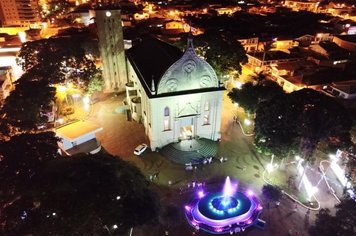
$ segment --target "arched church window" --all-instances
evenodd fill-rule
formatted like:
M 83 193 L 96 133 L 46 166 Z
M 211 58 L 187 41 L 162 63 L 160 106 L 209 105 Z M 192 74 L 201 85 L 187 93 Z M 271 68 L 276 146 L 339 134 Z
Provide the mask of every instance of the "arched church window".
M 166 130 L 170 130 L 170 111 L 169 107 L 165 107 L 164 110 L 164 128 L 165 132 Z
M 165 117 L 170 115 L 170 112 L 168 107 L 165 107 L 164 111 L 164 115 Z

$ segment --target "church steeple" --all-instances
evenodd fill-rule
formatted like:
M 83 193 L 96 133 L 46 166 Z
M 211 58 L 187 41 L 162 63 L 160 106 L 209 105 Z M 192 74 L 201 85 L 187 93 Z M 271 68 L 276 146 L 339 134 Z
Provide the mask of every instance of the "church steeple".
M 189 27 L 189 31 L 187 41 L 187 49 L 191 49 L 190 48 L 194 50 L 193 41 L 192 28 L 190 23 Z
M 155 94 L 155 87 L 154 76 L 152 76 L 151 85 L 151 90 L 152 94 Z

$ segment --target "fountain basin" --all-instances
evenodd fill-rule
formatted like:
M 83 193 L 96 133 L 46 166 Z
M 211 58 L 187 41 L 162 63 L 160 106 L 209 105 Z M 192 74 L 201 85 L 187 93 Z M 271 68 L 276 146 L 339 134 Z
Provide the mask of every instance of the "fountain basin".
M 201 229 L 212 234 L 218 234 L 233 233 L 242 231 L 258 222 L 260 213 L 262 212 L 262 206 L 252 191 L 243 192 L 241 191 L 229 191 L 225 190 L 233 188 L 228 179 L 227 179 L 223 192 L 215 192 L 202 194 L 202 191 L 199 191 L 198 197 L 192 200 L 190 204 L 185 206 L 185 215 L 190 225 L 197 229 Z

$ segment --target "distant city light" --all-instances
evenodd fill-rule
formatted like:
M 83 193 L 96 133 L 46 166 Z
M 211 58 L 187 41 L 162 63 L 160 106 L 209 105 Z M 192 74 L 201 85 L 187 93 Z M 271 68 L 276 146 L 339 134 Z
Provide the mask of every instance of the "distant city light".
M 240 81 L 236 81 L 235 86 L 236 88 L 241 89 L 242 87 L 242 83 Z
M 27 41 L 26 38 L 26 33 L 22 31 L 18 33 L 19 37 L 21 42 L 24 43 Z

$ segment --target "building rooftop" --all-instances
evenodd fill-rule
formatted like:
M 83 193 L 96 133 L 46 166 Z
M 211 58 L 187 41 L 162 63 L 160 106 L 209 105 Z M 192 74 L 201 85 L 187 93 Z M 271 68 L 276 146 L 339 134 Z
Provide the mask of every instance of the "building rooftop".
M 349 94 L 355 94 L 356 92 L 356 80 L 348 80 L 350 81 L 345 81 L 333 83 L 332 86 L 333 87 L 334 87 Z
M 94 133 L 98 132 L 102 130 L 102 127 L 99 126 L 95 124 L 84 120 L 81 120 L 56 128 L 56 135 L 62 138 L 64 138 L 73 141 L 85 135 L 90 133 Z
M 293 54 L 289 54 L 282 51 L 267 51 L 265 55 L 265 61 L 283 60 L 290 59 L 295 59 L 299 58 L 299 57 Z M 251 56 L 252 56 L 262 61 L 263 60 L 264 52 L 256 52 L 258 53 L 250 54 L 248 55 Z
M 133 46 L 133 47 L 126 51 L 127 56 L 133 66 L 143 85 L 146 85 L 145 89 L 151 88 L 152 81 L 153 79 L 156 86 L 157 86 L 162 76 L 168 68 L 182 56 L 183 52 L 176 47 L 173 46 L 155 38 L 147 36 L 141 38 L 140 42 Z M 146 93 L 150 94 L 147 89 Z
M 334 36 L 341 39 L 342 40 L 347 41 L 352 43 L 356 43 L 356 35 L 337 35 L 339 36 Z

